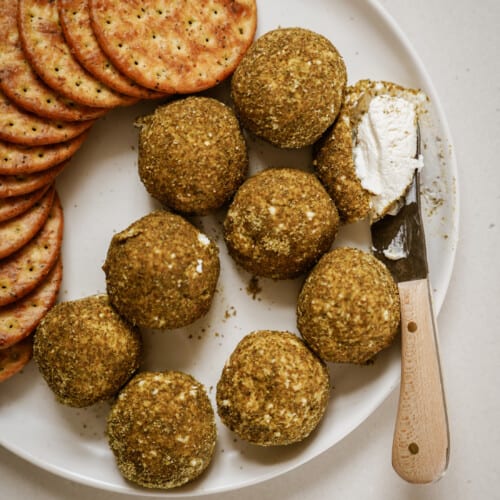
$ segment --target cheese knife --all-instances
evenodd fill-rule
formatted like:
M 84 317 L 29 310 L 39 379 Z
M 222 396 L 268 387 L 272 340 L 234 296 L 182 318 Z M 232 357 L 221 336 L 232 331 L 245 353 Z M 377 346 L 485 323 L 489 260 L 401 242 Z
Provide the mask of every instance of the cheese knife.
M 392 464 L 395 471 L 405 480 L 411 483 L 429 483 L 439 480 L 447 469 L 449 458 L 449 430 L 437 341 L 436 323 L 433 311 L 426 252 L 425 238 L 420 205 L 420 171 L 417 169 L 400 210 L 394 215 L 387 215 L 371 225 L 373 252 L 388 268 L 398 285 L 401 305 L 401 380 L 399 400 L 392 450 Z M 417 158 L 420 153 L 420 134 L 417 132 Z

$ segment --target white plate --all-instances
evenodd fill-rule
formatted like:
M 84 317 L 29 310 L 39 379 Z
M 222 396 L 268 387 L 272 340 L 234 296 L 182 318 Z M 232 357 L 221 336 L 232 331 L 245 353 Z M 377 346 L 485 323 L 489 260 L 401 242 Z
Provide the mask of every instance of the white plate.
M 84 410 L 67 408 L 57 404 L 32 362 L 23 372 L 0 386 L 0 443 L 18 455 L 56 474 L 99 488 L 139 495 L 193 496 L 238 488 L 265 480 L 303 464 L 335 444 L 368 417 L 395 387 L 399 379 L 399 346 L 393 346 L 377 358 L 374 365 L 365 367 L 330 365 L 334 389 L 326 416 L 314 434 L 301 444 L 273 449 L 261 449 L 241 442 L 219 423 L 219 437 L 213 463 L 202 477 L 184 488 L 168 492 L 145 491 L 127 483 L 119 474 L 104 437 L 105 420 L 109 405 L 104 403 Z M 361 78 L 384 79 L 423 89 L 432 98 L 429 114 L 422 125 L 426 166 L 424 172 L 424 210 L 431 274 L 437 311 L 443 302 L 453 264 L 457 235 L 456 167 L 449 133 L 436 94 L 420 61 L 397 26 L 373 0 L 293 0 L 274 2 L 258 1 L 258 36 L 275 27 L 302 26 L 324 34 L 336 45 L 346 61 L 350 84 Z M 156 206 L 137 178 L 137 132 L 132 125 L 135 117 L 153 109 L 156 103 L 142 103 L 127 109 L 115 110 L 95 124 L 87 141 L 58 182 L 66 218 L 64 246 L 64 279 L 60 300 L 73 299 L 105 291 L 104 276 L 101 268 L 111 236 Z M 216 384 L 225 360 L 243 335 L 257 329 L 295 330 L 295 302 L 301 280 L 274 283 L 260 278 L 261 291 L 254 299 L 246 290 L 250 276 L 235 267 L 226 254 L 220 231 L 221 214 L 196 220 L 209 235 L 217 239 L 221 251 L 222 269 L 218 291 L 210 314 L 190 327 L 176 332 L 146 333 L 147 368 L 185 370 L 205 384 L 214 402 Z M 283 152 L 255 140 L 250 140 L 252 171 L 268 166 L 292 166 L 308 168 L 311 151 Z M 343 228 L 336 242 L 364 247 L 368 245 L 366 225 Z M 215 93 L 226 100 L 226 87 Z

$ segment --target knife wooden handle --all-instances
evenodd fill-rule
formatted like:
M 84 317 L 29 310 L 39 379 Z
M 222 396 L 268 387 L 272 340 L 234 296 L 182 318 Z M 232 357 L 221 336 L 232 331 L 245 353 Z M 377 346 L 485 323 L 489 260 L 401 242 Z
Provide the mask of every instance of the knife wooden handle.
M 411 483 L 428 483 L 438 480 L 446 471 L 449 455 L 449 433 L 445 401 L 438 352 L 436 331 L 428 279 L 411 281 L 398 283 L 401 302 L 401 322 L 402 348 L 400 396 L 392 450 L 392 463 L 395 470 L 402 478 Z

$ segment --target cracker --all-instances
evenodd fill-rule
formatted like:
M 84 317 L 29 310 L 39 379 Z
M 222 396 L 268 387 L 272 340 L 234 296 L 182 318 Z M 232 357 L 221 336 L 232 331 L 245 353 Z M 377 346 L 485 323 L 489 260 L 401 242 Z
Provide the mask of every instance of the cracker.
M 95 122 L 92 120 L 73 122 L 58 121 L 40 117 L 22 110 L 7 99 L 7 97 L 0 90 L 0 139 L 12 143 L 34 146 L 52 144 L 66 141 L 75 137 L 81 134 Z
M 36 289 L 20 300 L 6 306 L 0 308 L 0 356 L 2 351 L 21 341 L 33 332 L 40 321 L 55 303 L 58 295 L 62 279 L 62 263 L 60 258 L 58 260 L 48 275 Z
M 63 226 L 63 212 L 57 193 L 49 215 L 45 224 L 38 234 L 27 244 L 18 251 L 0 262 L 0 306 L 9 304 L 23 297 L 36 288 L 49 273 L 59 256 L 62 242 Z
M 166 94 L 159 93 L 138 85 L 123 74 L 119 72 L 99 46 L 91 25 L 88 7 L 88 0 L 57 0 L 60 19 L 66 41 L 74 55 L 86 70 L 99 80 L 111 88 L 123 94 L 138 98 L 163 98 Z
M 17 373 L 32 359 L 33 347 L 32 338 L 28 337 L 22 341 L 13 345 L 9 349 L 0 350 L 0 382 L 3 382 Z
M 60 23 L 56 2 L 52 0 L 19 0 L 18 21 L 18 28 L 23 48 L 29 61 L 42 80 L 53 89 L 68 98 L 83 105 L 108 108 L 135 103 L 134 98 L 117 93 L 93 77 L 77 62 L 65 40 Z
M 79 105 L 63 97 L 48 87 L 40 80 L 27 60 L 22 49 L 17 26 L 17 1 L 0 0 L 0 31 L 2 35 L 0 39 L 0 86 L 9 99 L 22 108 L 38 115 L 57 120 L 72 121 L 77 121 L 93 119 L 103 115 L 108 110 Z
M 55 166 L 43 171 L 30 174 L 25 174 L 0 176 L 0 198 L 7 197 L 17 196 L 35 191 L 46 185 L 51 184 L 68 163 L 64 162 Z
M 141 85 L 159 91 L 170 93 L 187 93 L 200 91 L 218 84 L 232 73 L 253 40 L 256 27 L 256 0 L 210 0 L 195 0 L 188 2 L 177 0 L 89 0 L 90 14 L 93 28 L 99 43 L 108 56 L 119 70 Z
M 37 232 L 42 228 L 46 221 L 54 199 L 54 188 L 52 187 L 42 198 L 39 202 L 35 203 L 29 210 L 19 216 L 4 222 L 0 224 L 0 260 L 12 254 L 23 246 L 34 237 Z
M 72 157 L 81 146 L 88 135 L 84 133 L 68 141 L 51 145 L 33 147 L 18 145 L 0 141 L 0 175 L 13 175 L 35 173 L 49 168 L 65 161 Z
M 0 198 L 0 222 L 13 218 L 23 213 L 36 203 L 45 193 L 50 188 L 50 184 L 35 191 L 23 195 L 4 198 Z

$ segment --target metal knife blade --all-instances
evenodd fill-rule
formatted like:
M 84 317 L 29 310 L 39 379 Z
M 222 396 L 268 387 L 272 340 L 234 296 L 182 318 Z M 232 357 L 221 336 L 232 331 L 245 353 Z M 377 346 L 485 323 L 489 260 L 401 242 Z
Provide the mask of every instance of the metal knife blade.
M 425 237 L 420 208 L 420 171 L 416 170 L 411 184 L 404 199 L 404 203 L 395 215 L 387 215 L 371 225 L 372 245 L 374 255 L 385 264 L 397 282 L 428 278 L 428 270 Z
M 393 467 L 402 478 L 411 483 L 427 483 L 436 481 L 446 472 L 449 459 L 449 430 L 438 349 L 436 327 L 429 283 L 425 238 L 420 205 L 420 172 L 416 171 L 401 208 L 395 215 L 387 215 L 371 225 L 373 252 L 387 267 L 398 284 L 401 306 L 401 381 L 399 402 L 393 441 L 392 456 Z M 417 128 L 417 158 L 420 153 L 420 130 Z

